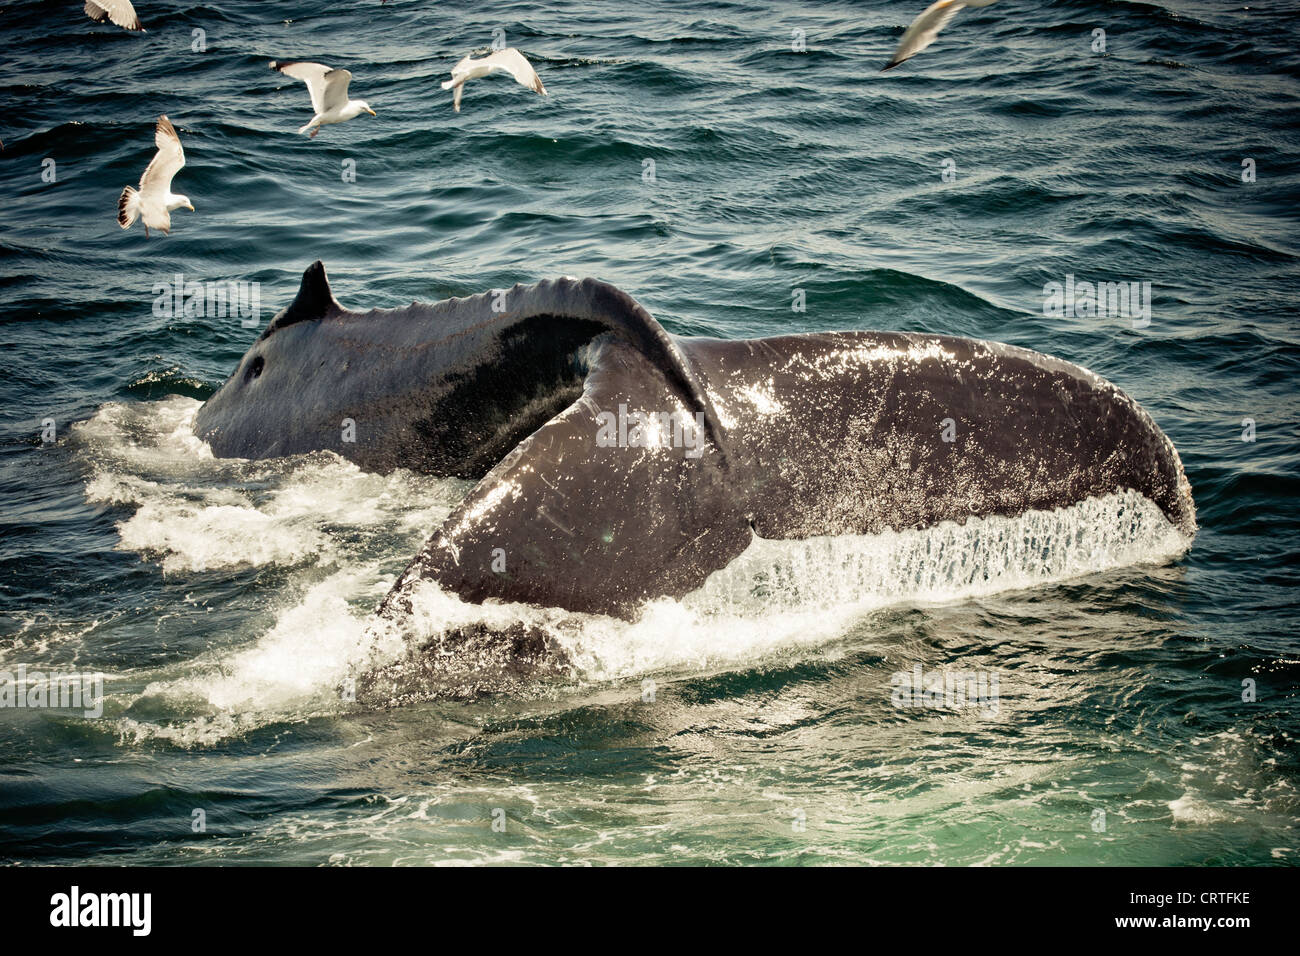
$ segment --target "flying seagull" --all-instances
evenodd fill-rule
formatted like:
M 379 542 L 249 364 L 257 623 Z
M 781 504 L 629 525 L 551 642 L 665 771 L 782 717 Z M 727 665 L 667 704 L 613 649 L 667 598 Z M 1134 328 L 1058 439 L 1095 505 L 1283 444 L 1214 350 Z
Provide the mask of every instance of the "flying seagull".
M 185 164 L 184 153 L 176 130 L 165 114 L 157 120 L 155 132 L 157 152 L 141 177 L 139 191 L 129 186 L 124 189 L 118 202 L 118 221 L 123 229 L 129 228 L 138 218 L 142 218 L 147 237 L 151 227 L 170 234 L 170 210 L 182 207 L 195 211 L 187 196 L 171 193 L 172 178 Z
M 542 95 L 547 95 L 541 80 L 529 61 L 515 48 L 508 48 L 477 59 L 467 56 L 453 67 L 450 80 L 441 83 L 441 89 L 454 89 L 453 104 L 456 112 L 460 112 L 460 103 L 464 85 L 468 80 L 486 76 L 494 72 L 508 72 L 521 84 Z
M 138 18 L 130 0 L 87 0 L 84 6 L 84 11 L 93 21 L 102 22 L 108 20 L 121 27 L 130 31 L 144 32 L 144 28 Z
M 891 69 L 920 52 L 933 43 L 939 33 L 956 15 L 963 7 L 984 7 L 992 4 L 996 0 L 938 0 L 915 19 L 905 32 L 895 53 L 882 71 Z
M 297 132 L 301 134 L 309 131 L 312 138 L 316 137 L 320 126 L 342 123 L 366 112 L 375 117 L 376 113 L 364 100 L 352 100 L 348 98 L 348 89 L 352 74 L 346 69 L 334 70 L 320 63 L 300 62 L 283 62 L 271 61 L 270 68 L 290 77 L 304 81 L 307 85 L 315 114 L 309 123 L 300 128 Z

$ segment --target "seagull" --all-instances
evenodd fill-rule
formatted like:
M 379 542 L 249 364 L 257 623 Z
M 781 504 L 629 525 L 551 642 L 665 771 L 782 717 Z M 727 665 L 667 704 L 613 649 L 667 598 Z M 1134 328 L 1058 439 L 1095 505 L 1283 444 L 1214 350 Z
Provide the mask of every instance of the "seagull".
M 128 228 L 141 216 L 147 237 L 152 226 L 166 234 L 170 233 L 170 210 L 182 207 L 195 211 L 187 196 L 171 193 L 172 178 L 185 164 L 184 154 L 176 130 L 166 115 L 160 115 L 155 128 L 155 140 L 158 151 L 141 176 L 139 191 L 129 186 L 124 188 L 118 203 L 118 221 L 123 229 Z
M 441 83 L 441 89 L 454 89 L 453 104 L 456 112 L 460 112 L 460 103 L 464 85 L 468 80 L 486 76 L 494 72 L 508 72 L 521 84 L 542 95 L 547 95 L 541 80 L 528 60 L 515 48 L 508 48 L 477 59 L 467 56 L 453 67 L 450 80 Z
M 312 138 L 317 135 L 320 126 L 342 123 L 366 112 L 375 117 L 376 113 L 364 100 L 352 100 L 348 98 L 348 89 L 352 74 L 346 69 L 334 70 L 320 63 L 271 61 L 270 67 L 290 77 L 304 81 L 307 85 L 315 115 L 309 123 L 300 128 L 297 132 L 301 134 L 309 131 Z
M 905 32 L 896 51 L 887 65 L 882 68 L 882 72 L 897 66 L 926 48 L 936 39 L 938 34 L 956 15 L 964 7 L 984 7 L 992 4 L 996 0 L 938 0 L 915 19 Z
M 130 0 L 87 0 L 84 6 L 84 13 L 96 22 L 103 22 L 109 20 L 115 24 L 129 31 L 145 32 L 135 12 Z

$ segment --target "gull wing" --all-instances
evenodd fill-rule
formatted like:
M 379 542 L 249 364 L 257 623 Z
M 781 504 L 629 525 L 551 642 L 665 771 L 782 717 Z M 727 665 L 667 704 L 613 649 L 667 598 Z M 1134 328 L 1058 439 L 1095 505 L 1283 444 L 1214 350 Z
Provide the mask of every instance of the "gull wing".
M 490 54 L 478 61 L 493 71 L 502 71 L 510 73 L 519 83 L 542 95 L 546 95 L 546 91 L 538 75 L 528 60 L 514 47 Z
M 324 75 L 322 100 L 323 112 L 329 112 L 341 110 L 348 102 L 348 89 L 352 75 L 347 69 L 339 69 L 330 71 Z
M 107 20 L 127 30 L 143 32 L 144 30 L 129 0 L 87 0 L 84 6 L 84 11 L 88 17 L 97 22 L 103 22 Z
M 915 19 L 905 32 L 896 51 L 884 70 L 891 69 L 920 52 L 934 42 L 939 32 L 947 26 L 960 10 L 968 5 L 962 0 L 939 0 Z
M 155 140 L 157 152 L 147 167 L 140 181 L 140 192 L 146 201 L 155 196 L 165 197 L 169 192 L 173 177 L 185 164 L 184 153 L 176 130 L 166 115 L 161 115 L 156 123 Z
M 322 64 L 310 62 L 282 62 L 272 61 L 269 67 L 290 77 L 305 82 L 309 92 L 313 109 L 318 114 L 325 112 L 324 101 L 327 75 L 335 71 Z M 346 80 L 344 86 L 346 91 Z

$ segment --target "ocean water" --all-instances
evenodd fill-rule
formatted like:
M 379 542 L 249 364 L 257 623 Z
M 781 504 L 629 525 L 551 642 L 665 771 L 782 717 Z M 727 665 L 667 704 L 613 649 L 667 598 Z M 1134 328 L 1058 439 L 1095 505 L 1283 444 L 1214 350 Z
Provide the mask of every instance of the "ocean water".
M 88 21 L 77 3 L 7 3 L 0 18 L 0 191 L 6 202 L 0 237 L 0 672 L 101 671 L 105 697 L 99 719 L 62 709 L 0 708 L 0 860 L 25 863 L 239 864 L 552 863 L 1296 864 L 1300 838 L 1297 435 L 1300 3 L 1012 1 L 962 13 L 929 50 L 890 73 L 877 72 L 924 1 L 762 2 L 189 3 L 140 0 L 144 36 Z M 417 621 L 425 635 L 467 624 L 544 626 L 566 650 L 572 666 L 540 679 L 512 680 L 464 661 L 463 693 L 375 707 L 339 699 L 350 676 L 403 658 L 413 637 L 374 629 L 371 609 L 470 484 L 406 474 L 368 475 L 328 453 L 271 462 L 215 461 L 192 433 L 193 415 L 257 334 L 237 319 L 159 314 L 155 287 L 175 280 L 258 282 L 264 323 L 293 296 L 303 268 L 319 257 L 345 305 L 384 308 L 564 275 L 594 275 L 624 287 L 674 332 L 739 337 L 823 329 L 895 329 L 977 336 L 1033 348 L 1088 366 L 1137 397 L 1180 449 L 1198 506 L 1200 532 L 1189 545 L 1132 498 L 1106 499 L 1069 512 L 862 539 L 760 544 L 697 595 L 653 605 L 631 623 L 423 595 Z M 116 199 L 152 156 L 152 121 L 163 112 L 179 129 L 189 162 L 173 185 L 192 199 L 166 238 L 116 226 Z M 379 112 L 305 138 L 306 90 L 266 68 L 270 59 L 316 59 L 354 72 L 353 89 Z M 460 115 L 437 85 L 462 54 L 491 44 L 496 29 L 533 60 L 551 95 L 541 98 L 501 76 L 470 83 Z M 1151 319 L 1044 313 L 1044 285 L 1068 280 L 1150 282 Z M 894 707 L 895 675 L 919 668 L 996 677 L 996 706 Z

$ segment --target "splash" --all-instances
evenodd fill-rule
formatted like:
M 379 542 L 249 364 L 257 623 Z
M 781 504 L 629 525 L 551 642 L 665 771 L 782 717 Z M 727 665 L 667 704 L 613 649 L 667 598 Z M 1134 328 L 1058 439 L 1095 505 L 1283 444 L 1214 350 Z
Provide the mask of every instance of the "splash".
M 403 646 L 392 634 L 386 647 L 383 631 L 373 627 L 370 608 L 387 590 L 393 581 L 372 565 L 339 572 L 307 590 L 301 599 L 280 609 L 272 627 L 246 648 L 220 651 L 187 665 L 182 674 L 161 676 L 121 703 L 126 707 L 116 726 L 120 736 L 131 740 L 160 739 L 184 746 L 209 745 L 269 724 L 340 714 L 352 708 L 346 682 L 355 668 L 375 666 L 399 654 Z
M 91 465 L 85 496 L 93 503 L 134 507 L 134 514 L 117 524 L 120 548 L 159 560 L 165 575 L 246 567 L 345 564 L 360 544 L 356 537 L 370 531 L 424 534 L 442 521 L 463 492 L 464 483 L 425 478 L 401 470 L 385 476 L 364 473 L 352 463 L 328 451 L 271 462 L 214 459 L 208 446 L 194 436 L 193 427 L 199 401 L 174 398 L 141 405 L 109 404 L 87 422 L 74 427 L 74 439 Z
M 91 501 L 135 510 L 118 524 L 119 547 L 158 559 L 166 576 L 235 568 L 281 566 L 288 576 L 267 598 L 274 623 L 223 638 L 207 655 L 146 678 L 118 701 L 119 731 L 127 739 L 160 738 L 185 746 L 203 745 L 273 723 L 341 713 L 353 707 L 437 697 L 468 698 L 485 693 L 536 693 L 540 685 L 618 682 L 741 668 L 812 652 L 824 653 L 876 610 L 890 606 L 940 603 L 1044 585 L 1134 564 L 1169 562 L 1190 544 L 1151 502 L 1131 491 L 1092 499 L 1069 508 L 939 525 L 925 530 L 790 541 L 756 539 L 743 554 L 686 597 L 649 602 L 633 622 L 518 604 L 470 604 L 426 581 L 411 591 L 411 613 L 396 623 L 376 619 L 372 610 L 392 583 L 394 562 L 404 563 L 461 498 L 469 485 L 400 473 L 372 476 L 328 452 L 269 462 L 217 461 L 192 433 L 197 401 L 175 398 L 145 405 L 110 405 L 74 432 L 89 466 L 85 493 Z M 355 681 L 362 689 L 356 702 L 345 692 Z
M 664 599 L 648 603 L 634 622 L 521 605 L 468 605 L 427 581 L 414 590 L 407 629 L 425 653 L 440 654 L 467 626 L 501 630 L 522 625 L 556 650 L 573 676 L 582 681 L 619 681 L 660 673 L 698 672 L 744 666 L 833 642 L 873 612 L 887 606 L 943 603 L 1048 584 L 1140 563 L 1164 563 L 1183 553 L 1191 541 L 1166 520 L 1156 505 L 1136 493 L 1128 492 L 1088 500 L 1068 508 L 944 524 L 924 530 L 791 541 L 755 540 L 742 555 L 681 600 Z M 415 667 L 411 677 L 430 681 L 435 675 Z

